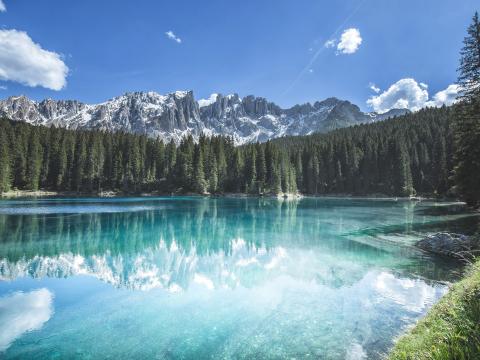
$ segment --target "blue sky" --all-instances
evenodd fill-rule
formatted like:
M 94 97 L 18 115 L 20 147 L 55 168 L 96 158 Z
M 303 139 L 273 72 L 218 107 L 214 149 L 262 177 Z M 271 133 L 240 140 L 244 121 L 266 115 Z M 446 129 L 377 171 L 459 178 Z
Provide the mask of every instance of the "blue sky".
M 352 101 L 365 110 L 373 108 L 380 110 L 407 102 L 411 109 L 419 98 L 418 108 L 455 82 L 459 50 L 474 11 L 480 8 L 478 0 L 417 0 L 273 1 L 231 1 L 225 0 L 203 1 L 128 1 L 2 0 L 5 10 L 0 12 L 0 92 L 0 98 L 21 94 L 34 98 L 75 99 L 91 103 L 101 102 L 128 91 L 155 91 L 163 93 L 192 88 L 197 99 L 208 97 L 212 92 L 250 94 L 266 97 L 284 107 L 334 96 Z M 344 53 L 346 48 L 339 48 L 342 33 L 348 29 L 356 29 L 362 43 L 353 43 L 353 53 Z M 371 96 L 380 96 L 401 79 L 408 79 L 376 102 L 366 103 Z M 327 40 L 334 40 L 332 47 L 324 47 Z M 379 88 L 378 94 L 368 87 L 372 84 Z M 175 36 L 166 36 L 170 30 Z

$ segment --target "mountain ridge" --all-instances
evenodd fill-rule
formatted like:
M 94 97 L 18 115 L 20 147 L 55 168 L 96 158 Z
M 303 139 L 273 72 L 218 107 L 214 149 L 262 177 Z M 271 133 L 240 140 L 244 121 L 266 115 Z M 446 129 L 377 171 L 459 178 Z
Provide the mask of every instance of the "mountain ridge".
M 12 96 L 0 101 L 0 114 L 16 121 L 22 121 L 35 125 L 57 126 L 72 129 L 95 129 L 109 131 L 124 131 L 156 137 L 177 142 L 185 136 L 190 135 L 197 139 L 201 134 L 232 136 L 236 145 L 258 141 L 262 142 L 287 135 L 306 135 L 316 132 L 324 132 L 348 126 L 382 120 L 410 112 L 405 109 L 393 109 L 383 114 L 362 112 L 358 106 L 348 101 L 331 97 L 324 100 L 295 105 L 285 109 L 263 97 L 249 95 L 242 98 L 237 94 L 213 94 L 207 99 L 195 99 L 193 91 L 188 91 L 177 91 L 163 95 L 152 91 L 146 92 L 128 92 L 98 104 L 88 104 L 75 100 L 61 100 L 45 99 L 41 101 L 34 101 L 25 96 Z

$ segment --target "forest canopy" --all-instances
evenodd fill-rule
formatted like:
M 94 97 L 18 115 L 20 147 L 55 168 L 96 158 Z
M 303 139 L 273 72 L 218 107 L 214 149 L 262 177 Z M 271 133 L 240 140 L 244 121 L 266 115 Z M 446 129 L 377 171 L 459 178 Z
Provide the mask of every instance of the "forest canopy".
M 20 189 L 31 190 L 43 189 L 87 193 L 111 190 L 129 193 L 150 192 L 165 193 L 240 193 L 259 194 L 300 193 L 316 195 L 335 194 L 405 196 L 416 194 L 446 195 L 452 185 L 449 179 L 453 166 L 453 140 L 451 124 L 454 108 L 431 108 L 385 121 L 346 128 L 327 133 L 298 137 L 286 137 L 263 143 L 250 144 L 236 147 L 230 137 L 200 137 L 197 142 L 191 137 L 184 138 L 179 145 L 141 135 L 95 131 L 66 130 L 62 128 L 35 126 L 4 119 L 0 121 L 0 190 Z

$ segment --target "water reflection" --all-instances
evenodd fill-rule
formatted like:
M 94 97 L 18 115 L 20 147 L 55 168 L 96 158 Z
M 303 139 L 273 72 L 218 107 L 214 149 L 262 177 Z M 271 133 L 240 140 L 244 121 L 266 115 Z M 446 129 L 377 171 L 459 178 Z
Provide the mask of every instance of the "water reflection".
M 408 269 L 409 273 L 432 279 L 444 278 L 449 268 L 418 260 L 422 255 L 410 246 L 398 246 L 398 238 L 388 242 L 387 234 L 401 234 L 402 239 L 409 239 L 408 235 L 426 225 L 443 224 L 466 218 L 461 215 L 444 216 L 417 214 L 415 203 L 376 202 L 307 199 L 300 201 L 285 201 L 249 199 L 218 199 L 182 198 L 176 201 L 168 199 L 141 199 L 101 200 L 86 199 L 54 201 L 0 202 L 0 279 L 11 280 L 26 276 L 35 278 L 50 277 L 65 277 L 84 274 L 96 277 L 115 286 L 146 290 L 159 287 L 173 291 L 185 290 L 190 284 L 202 282 L 212 288 L 251 286 L 279 274 L 287 273 L 303 279 L 313 279 L 317 282 L 334 288 L 350 284 L 363 277 L 371 266 L 399 269 Z
M 5 351 L 15 339 L 20 338 L 25 332 L 41 329 L 45 322 L 49 320 L 53 313 L 53 295 L 46 287 L 28 292 L 18 292 L 0 297 L 0 352 Z
M 51 358 L 53 353 L 60 358 L 296 358 L 303 357 L 341 359 L 382 358 L 400 331 L 415 322 L 448 288 L 435 280 L 449 280 L 451 265 L 417 252 L 411 245 L 424 232 L 471 219 L 472 214 L 430 210 L 436 204 L 336 199 L 306 199 L 291 202 L 263 199 L 207 199 L 186 197 L 153 199 L 93 199 L 0 201 L 0 297 L 0 334 L 5 358 Z M 55 296 L 55 317 L 53 313 L 53 292 Z

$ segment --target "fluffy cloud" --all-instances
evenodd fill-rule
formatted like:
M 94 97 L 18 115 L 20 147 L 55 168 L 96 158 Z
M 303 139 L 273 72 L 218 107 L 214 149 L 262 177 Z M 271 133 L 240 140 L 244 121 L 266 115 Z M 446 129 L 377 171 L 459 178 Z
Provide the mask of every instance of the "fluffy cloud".
M 6 11 L 6 7 L 3 1 L 1 0 L 0 1 L 0 12 L 4 12 Z
M 455 102 L 460 90 L 459 86 L 456 84 L 451 84 L 444 90 L 438 92 L 434 95 L 433 99 L 427 102 L 425 106 L 438 107 L 442 107 L 440 106 L 445 105 L 447 106 L 451 105 Z
M 425 83 L 417 83 L 413 78 L 406 78 L 398 81 L 382 93 L 367 100 L 367 104 L 373 108 L 373 110 L 379 113 L 384 113 L 395 108 L 405 108 L 412 111 L 416 111 L 424 107 L 431 106 L 439 107 L 443 105 L 451 105 L 455 100 L 458 90 L 458 86 L 454 84 L 447 87 L 447 89 L 440 91 L 434 95 L 432 100 L 429 100 L 428 87 Z
M 406 78 L 398 81 L 378 96 L 374 96 L 367 100 L 367 104 L 371 106 L 377 113 L 383 113 L 393 108 L 407 108 L 413 111 L 420 110 L 428 99 L 428 91 L 420 86 L 413 78 Z
M 26 32 L 14 30 L 0 30 L 0 80 L 6 80 L 18 82 L 31 87 L 40 86 L 54 90 L 61 90 L 66 84 L 66 78 L 68 74 L 68 68 L 62 60 L 59 54 L 42 49 L 40 45 L 33 42 Z
M 380 92 L 380 88 L 375 85 L 374 83 L 370 83 L 369 86 L 370 89 L 376 93 L 379 93 Z
M 0 86 L 0 90 L 7 90 L 7 86 L 1 85 Z
M 46 288 L 40 289 L 25 293 L 21 292 L 17 292 L 0 298 L 0 309 L 4 310 L 0 312 L 0 352 L 6 350 L 14 340 L 20 337 L 24 333 L 28 331 L 38 330 L 49 320 L 53 313 L 53 308 L 52 304 L 53 298 L 53 294 Z
M 167 31 L 165 34 L 168 38 L 180 44 L 182 41 L 179 37 L 174 34 L 173 31 L 169 30 L 171 31 Z
M 208 99 L 199 99 L 198 102 L 200 108 L 207 106 L 212 104 L 217 100 L 218 94 L 214 93 L 213 94 L 212 93 Z
M 352 54 L 356 52 L 362 42 L 362 40 L 359 29 L 354 28 L 350 28 L 343 31 L 341 36 L 340 41 L 337 46 L 338 52 L 342 54 Z

